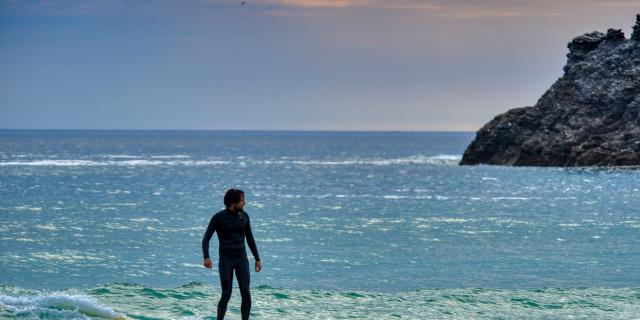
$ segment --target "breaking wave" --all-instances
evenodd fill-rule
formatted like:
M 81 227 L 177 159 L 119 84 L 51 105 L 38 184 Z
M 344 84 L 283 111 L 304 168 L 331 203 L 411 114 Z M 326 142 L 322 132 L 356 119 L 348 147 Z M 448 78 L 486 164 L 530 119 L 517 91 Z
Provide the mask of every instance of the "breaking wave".
M 124 314 L 117 312 L 110 308 L 102 304 L 92 297 L 84 294 L 71 294 L 63 292 L 31 292 L 14 288 L 3 288 L 0 294 L 0 316 L 12 316 L 17 318 L 34 319 L 95 319 L 125 319 Z M 15 291 L 20 291 L 17 295 Z

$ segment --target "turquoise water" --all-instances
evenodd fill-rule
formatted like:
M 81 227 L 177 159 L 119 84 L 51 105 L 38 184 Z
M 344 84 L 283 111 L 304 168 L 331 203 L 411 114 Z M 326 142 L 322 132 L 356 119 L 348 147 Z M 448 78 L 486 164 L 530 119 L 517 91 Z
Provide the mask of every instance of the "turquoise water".
M 636 319 L 640 311 L 640 289 L 612 289 L 598 288 L 519 290 L 489 289 L 428 289 L 416 291 L 393 293 L 384 293 L 357 291 L 291 290 L 273 288 L 264 285 L 253 288 L 252 295 L 253 301 L 252 318 L 263 319 L 590 319 Z M 164 289 L 117 283 L 82 290 L 74 289 L 47 293 L 10 287 L 0 287 L 0 303 L 4 304 L 4 310 L 0 311 L 0 316 L 9 319 L 37 318 L 54 319 L 88 318 L 93 319 L 113 319 L 120 316 L 126 316 L 133 319 L 215 319 L 213 301 L 218 293 L 211 285 L 193 282 L 178 287 Z M 240 297 L 235 293 L 230 302 L 227 319 L 240 319 Z
M 4 318 L 114 318 L 120 315 L 141 319 L 206 318 L 213 315 L 219 292 L 217 270 L 203 269 L 200 242 L 210 216 L 222 207 L 222 195 L 229 186 L 247 191 L 247 206 L 264 266 L 262 273 L 252 273 L 253 315 L 258 319 L 404 318 L 459 319 L 568 318 L 591 319 L 632 318 L 639 313 L 640 264 L 639 171 L 625 168 L 601 169 L 520 168 L 456 165 L 474 134 L 468 133 L 222 132 L 184 131 L 0 131 L 0 314 Z M 239 318 L 239 293 L 236 288 L 230 306 L 230 318 Z M 210 249 L 215 265 L 218 247 L 214 236 Z

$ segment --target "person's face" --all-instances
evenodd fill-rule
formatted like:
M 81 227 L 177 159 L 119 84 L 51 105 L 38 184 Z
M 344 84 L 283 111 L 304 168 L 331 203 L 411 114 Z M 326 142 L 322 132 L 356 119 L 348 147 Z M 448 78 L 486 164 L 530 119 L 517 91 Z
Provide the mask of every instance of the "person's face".
M 242 210 L 245 204 L 244 197 L 244 195 L 241 195 L 240 200 L 236 205 L 236 210 Z

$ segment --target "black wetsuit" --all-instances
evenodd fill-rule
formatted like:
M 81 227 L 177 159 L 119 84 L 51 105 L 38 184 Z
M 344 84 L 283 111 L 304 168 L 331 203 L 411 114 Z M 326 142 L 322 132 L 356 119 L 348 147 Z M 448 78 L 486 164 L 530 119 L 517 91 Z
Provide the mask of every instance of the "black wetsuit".
M 212 217 L 202 240 L 202 247 L 204 258 L 209 258 L 209 242 L 214 232 L 217 232 L 219 243 L 219 261 L 218 265 L 222 291 L 222 295 L 217 306 L 217 319 L 223 319 L 226 312 L 228 302 L 231 296 L 233 275 L 233 269 L 235 271 L 242 298 L 241 309 L 242 319 L 248 319 L 251 307 L 251 300 L 249 288 L 250 281 L 249 266 L 245 245 L 245 237 L 251 251 L 256 261 L 260 260 L 255 242 L 251 230 L 249 216 L 243 211 L 233 212 L 227 209 L 217 213 Z

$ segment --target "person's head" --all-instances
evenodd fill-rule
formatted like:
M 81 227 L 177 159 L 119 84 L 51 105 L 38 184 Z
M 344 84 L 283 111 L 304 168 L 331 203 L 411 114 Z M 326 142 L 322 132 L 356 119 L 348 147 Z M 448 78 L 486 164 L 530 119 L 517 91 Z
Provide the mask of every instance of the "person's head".
M 232 211 L 238 211 L 243 209 L 245 203 L 244 200 L 244 191 L 237 189 L 229 189 L 225 194 L 224 199 L 224 203 L 226 208 Z

